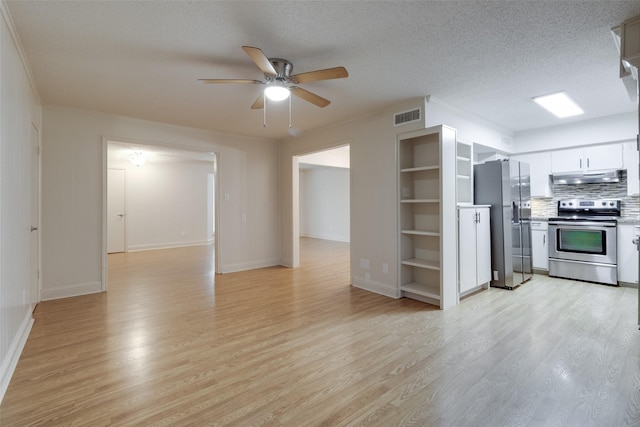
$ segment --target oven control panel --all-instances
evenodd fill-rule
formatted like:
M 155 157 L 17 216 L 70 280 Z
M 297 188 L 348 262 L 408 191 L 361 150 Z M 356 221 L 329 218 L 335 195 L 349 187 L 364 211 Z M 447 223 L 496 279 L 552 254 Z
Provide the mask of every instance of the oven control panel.
M 558 205 L 560 208 L 575 209 L 582 209 L 586 208 L 591 209 L 603 209 L 620 208 L 620 199 L 604 199 L 592 200 L 574 199 L 569 200 L 562 200 L 558 201 Z
M 621 199 L 569 199 L 567 200 L 560 200 L 557 202 L 558 210 L 558 216 L 563 217 L 571 216 L 576 218 L 585 217 L 608 217 L 615 218 L 620 216 L 621 212 Z

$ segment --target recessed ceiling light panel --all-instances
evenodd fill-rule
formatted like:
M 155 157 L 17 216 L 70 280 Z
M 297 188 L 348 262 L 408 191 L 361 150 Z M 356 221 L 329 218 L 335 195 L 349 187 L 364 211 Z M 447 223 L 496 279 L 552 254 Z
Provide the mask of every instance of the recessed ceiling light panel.
M 584 113 L 581 107 L 576 104 L 565 92 L 558 92 L 552 94 L 536 97 L 532 100 L 557 117 L 562 118 L 579 115 Z

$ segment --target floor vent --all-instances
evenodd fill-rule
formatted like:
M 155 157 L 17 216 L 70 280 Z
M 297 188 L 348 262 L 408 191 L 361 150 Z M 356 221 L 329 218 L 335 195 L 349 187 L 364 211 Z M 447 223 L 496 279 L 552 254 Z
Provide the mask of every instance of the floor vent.
M 394 115 L 394 126 L 404 125 L 405 124 L 418 121 L 421 119 L 421 112 L 420 108 L 418 108 L 413 110 L 401 112 Z

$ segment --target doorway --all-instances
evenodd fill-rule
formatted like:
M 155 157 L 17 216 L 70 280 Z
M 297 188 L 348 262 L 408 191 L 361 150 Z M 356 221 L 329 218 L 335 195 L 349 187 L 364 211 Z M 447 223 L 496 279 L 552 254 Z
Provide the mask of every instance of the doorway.
M 350 147 L 347 143 L 340 146 L 325 150 L 297 156 L 297 171 L 297 192 L 298 197 L 297 210 L 297 226 L 298 258 L 302 264 L 308 259 L 304 251 L 312 245 L 311 241 L 333 242 L 338 246 L 344 246 L 343 253 L 350 253 L 349 247 L 350 243 Z
M 31 130 L 31 171 L 30 194 L 30 204 L 31 208 L 30 217 L 31 230 L 30 237 L 30 297 L 31 309 L 34 310 L 40 299 L 39 292 L 39 261 L 40 257 L 39 238 L 39 222 L 40 184 L 40 163 L 39 165 L 40 151 L 39 142 L 40 138 L 38 129 L 32 123 Z
M 109 168 L 107 178 L 107 253 L 118 253 L 125 252 L 126 243 L 125 242 L 126 233 L 125 228 L 125 208 L 126 170 Z
M 166 249 L 205 245 L 211 246 L 212 263 L 217 271 L 217 241 L 214 237 L 218 217 L 216 198 L 217 178 L 216 153 L 166 146 L 143 144 L 134 142 L 109 140 L 105 139 L 103 151 L 105 155 L 103 226 L 103 290 L 107 289 L 109 261 L 115 256 L 126 257 L 132 252 Z

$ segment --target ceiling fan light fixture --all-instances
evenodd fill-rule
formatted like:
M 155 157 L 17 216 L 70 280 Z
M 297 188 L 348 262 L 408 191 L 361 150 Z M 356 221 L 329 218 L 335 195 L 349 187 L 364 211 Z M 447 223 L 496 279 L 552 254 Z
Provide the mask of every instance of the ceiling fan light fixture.
M 290 96 L 290 92 L 289 88 L 285 87 L 280 84 L 273 84 L 267 86 L 264 91 L 264 95 L 271 101 L 281 101 L 286 99 Z

